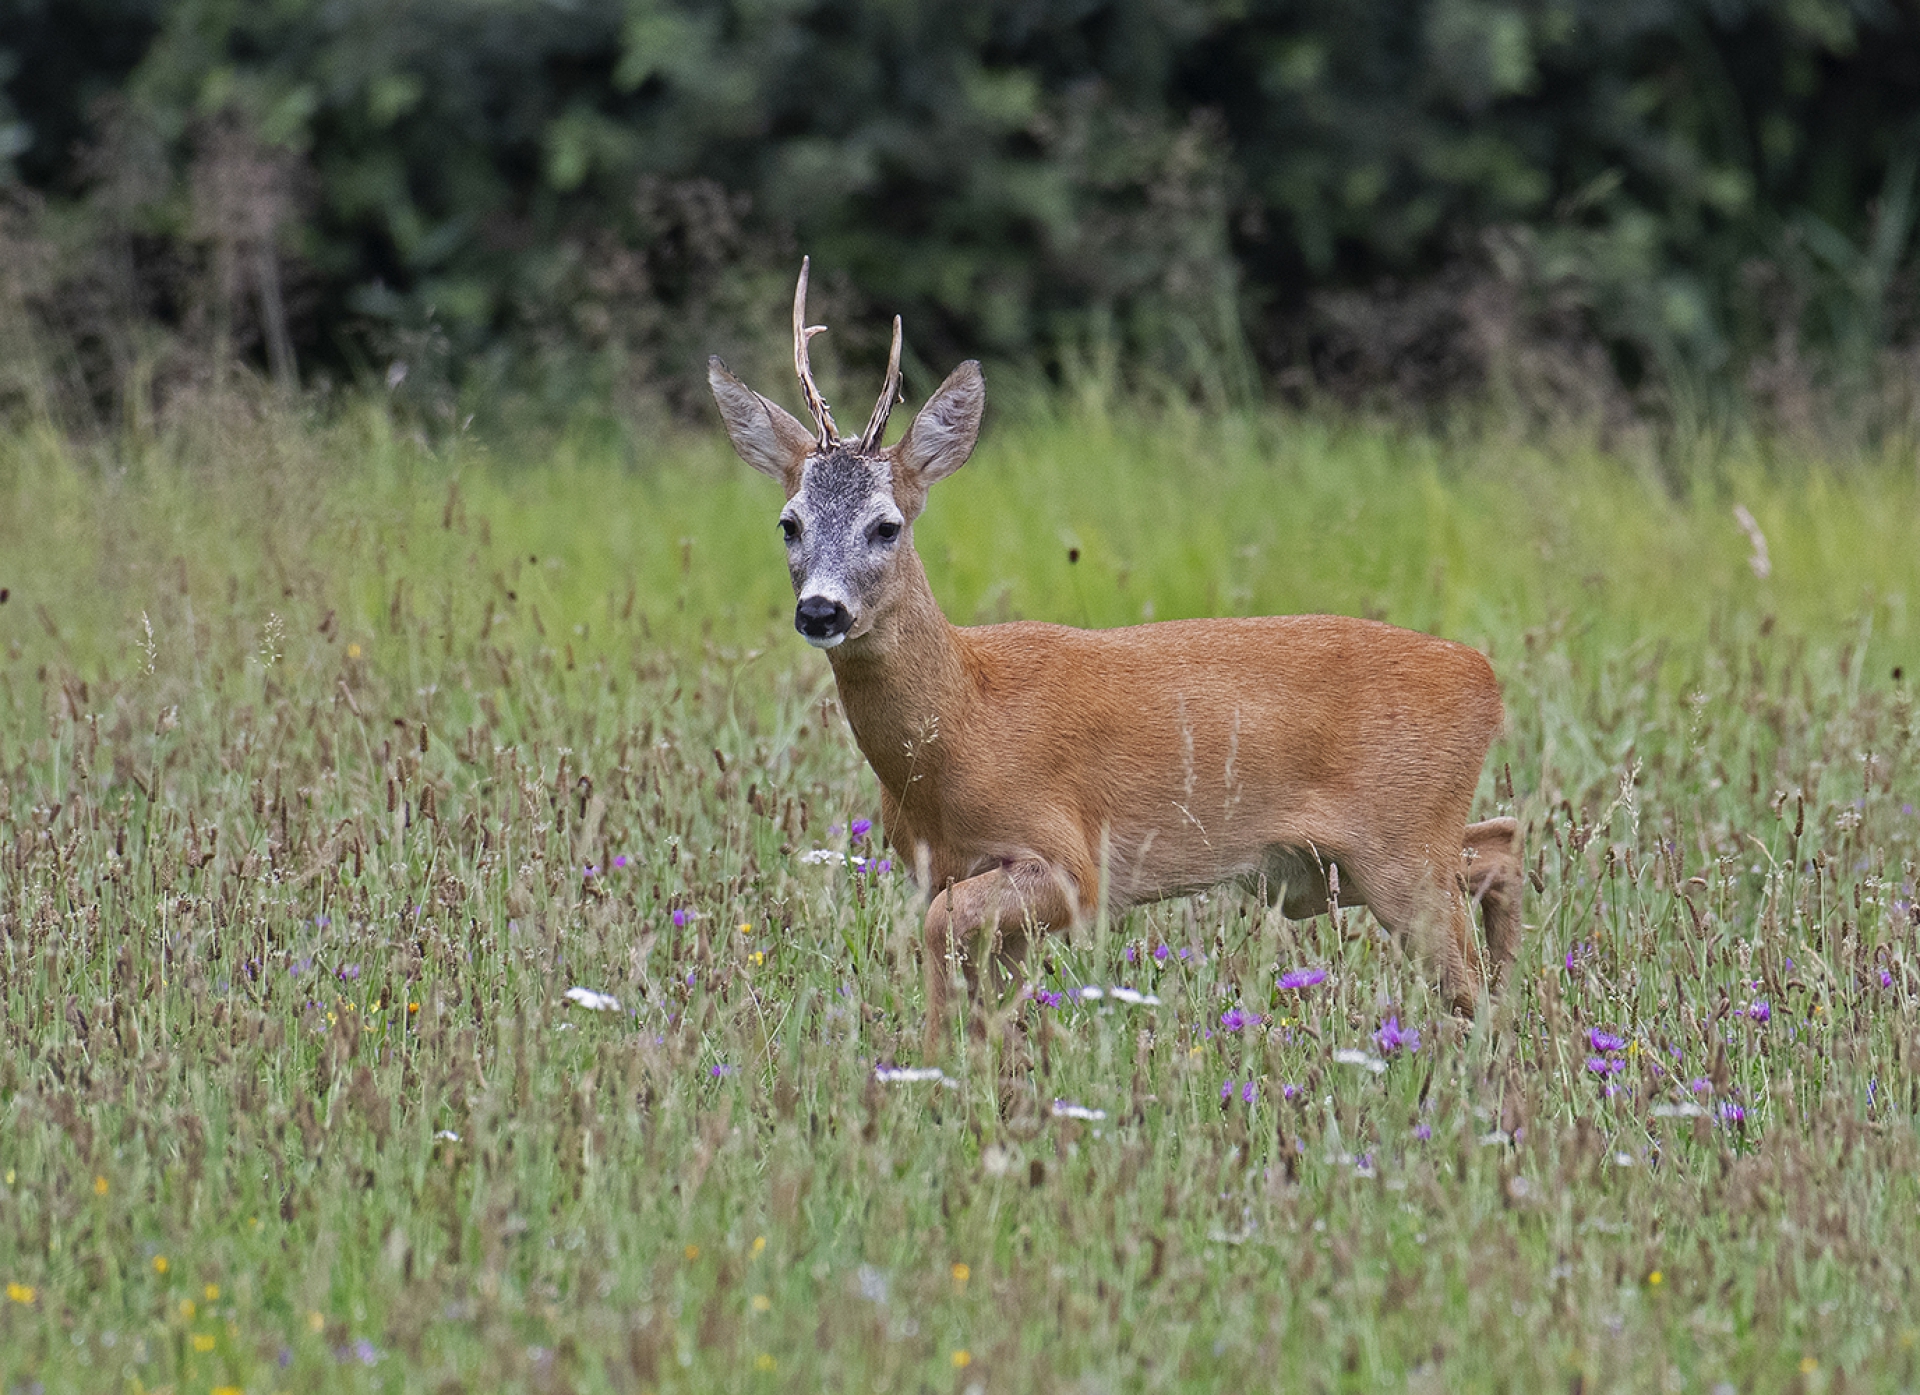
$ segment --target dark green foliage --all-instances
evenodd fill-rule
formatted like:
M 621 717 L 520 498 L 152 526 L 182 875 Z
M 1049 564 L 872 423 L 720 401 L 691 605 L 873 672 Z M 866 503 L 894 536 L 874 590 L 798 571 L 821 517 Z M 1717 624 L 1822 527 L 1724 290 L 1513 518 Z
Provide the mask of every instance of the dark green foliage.
M 705 352 L 777 343 L 777 310 L 801 248 L 815 255 L 842 349 L 864 365 L 884 352 L 884 312 L 904 312 L 923 369 L 969 353 L 1048 365 L 1068 378 L 1116 357 L 1193 391 L 1240 394 L 1258 366 L 1429 393 L 1483 380 L 1519 341 L 1601 345 L 1627 388 L 1755 367 L 1757 396 L 1776 396 L 1807 348 L 1830 383 L 1864 384 L 1885 348 L 1909 337 L 1911 190 L 1920 146 L 1920 24 L 1907 9 L 1861 0 L 1304 1 L 1288 4 L 1152 0 L 889 4 L 833 0 L 587 0 L 564 6 L 525 0 L 39 0 L 0 30 L 0 142 L 19 180 L 75 214 L 49 221 L 61 268 L 30 299 L 98 396 L 115 397 L 134 351 L 81 310 L 115 258 L 134 272 L 125 304 L 205 349 L 228 343 L 270 367 L 277 337 L 305 363 L 376 370 L 402 357 L 429 398 L 466 373 L 565 401 L 587 390 L 687 396 Z M 277 250 L 288 286 L 268 291 L 256 246 Z M 210 215 L 209 166 L 239 195 Z

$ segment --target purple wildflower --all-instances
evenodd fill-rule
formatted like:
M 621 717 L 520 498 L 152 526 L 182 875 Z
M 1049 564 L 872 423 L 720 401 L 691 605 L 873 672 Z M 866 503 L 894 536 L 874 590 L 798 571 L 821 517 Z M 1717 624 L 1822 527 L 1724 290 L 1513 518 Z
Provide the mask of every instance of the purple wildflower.
M 1626 1044 L 1625 1039 L 1618 1034 L 1593 1027 L 1588 1033 L 1590 1046 L 1593 1051 L 1607 1053 L 1622 1051 Z
M 1065 993 L 1041 989 L 1036 991 L 1034 998 L 1045 1006 L 1052 1008 L 1059 1008 L 1065 1000 Z
M 1237 1032 L 1243 1029 L 1251 1019 L 1241 1008 L 1235 1007 L 1222 1014 L 1220 1018 L 1220 1025 L 1223 1030 L 1229 1032 Z
M 1318 985 L 1326 980 L 1327 974 L 1326 969 L 1315 967 L 1305 967 L 1287 971 L 1277 980 L 1277 986 L 1284 990 L 1298 990 Z
M 1241 1098 L 1244 1103 L 1250 1106 L 1256 1103 L 1257 1097 L 1257 1089 L 1255 1080 L 1248 1079 L 1241 1088 Z
M 356 963 L 350 963 L 337 970 L 337 977 L 342 980 L 357 980 L 360 975 L 360 966 Z
M 1130 944 L 1126 947 L 1124 955 L 1125 962 L 1132 964 L 1137 962 L 1137 951 L 1134 945 Z
M 1595 1055 L 1588 1058 L 1586 1062 L 1586 1069 L 1590 1072 L 1603 1077 L 1610 1076 L 1626 1069 L 1626 1063 L 1616 1058 Z
M 862 818 L 853 820 L 850 827 L 850 833 L 853 840 L 858 841 L 864 839 L 873 827 L 870 820 Z
M 312 969 L 313 965 L 313 960 L 311 956 L 306 956 L 296 961 L 289 966 L 289 975 L 298 976 Z
M 1230 1102 L 1236 1090 L 1236 1081 L 1230 1077 L 1223 1083 L 1220 1093 L 1221 1102 L 1225 1104 Z
M 1402 1028 L 1396 1015 L 1389 1017 L 1372 1036 L 1382 1055 L 1390 1055 L 1402 1049 L 1418 1051 L 1420 1043 L 1420 1035 L 1417 1028 Z
M 583 878 L 587 880 L 593 879 L 596 875 L 597 870 L 593 864 L 585 864 L 583 867 Z
M 1770 1003 L 1765 999 L 1757 999 L 1748 1008 L 1746 1014 L 1752 1020 L 1763 1024 L 1769 1021 L 1771 1016 Z
M 1711 1092 L 1712 1082 L 1707 1077 L 1697 1077 L 1690 1081 L 1689 1088 L 1692 1092 L 1698 1094 Z
M 1302 1093 L 1302 1087 L 1292 1083 L 1284 1083 L 1281 1087 L 1282 1098 L 1290 1102 Z
M 1432 1137 L 1431 1125 L 1423 1121 L 1416 1125 L 1413 1131 L 1415 1138 L 1421 1141 L 1430 1141 Z
M 1879 980 L 1882 987 L 1887 988 L 1891 987 L 1893 982 L 1893 976 L 1889 970 L 1882 968 L 1879 973 Z
M 689 912 L 683 908 L 676 908 L 672 914 L 672 922 L 676 928 L 683 928 L 688 924 L 690 917 Z
M 1747 1114 L 1742 1105 L 1729 1101 L 1722 1103 L 1719 1109 L 1719 1118 L 1724 1123 L 1743 1123 Z
M 630 858 L 624 854 L 620 854 L 615 856 L 612 862 L 613 868 L 617 870 L 624 870 L 630 863 Z
M 1166 961 L 1170 953 L 1170 947 L 1163 943 L 1153 949 L 1153 957 L 1158 962 L 1162 962 Z
M 724 1063 L 717 1063 L 710 1068 L 709 1074 L 715 1078 L 721 1078 L 734 1074 L 736 1069 L 733 1065 Z

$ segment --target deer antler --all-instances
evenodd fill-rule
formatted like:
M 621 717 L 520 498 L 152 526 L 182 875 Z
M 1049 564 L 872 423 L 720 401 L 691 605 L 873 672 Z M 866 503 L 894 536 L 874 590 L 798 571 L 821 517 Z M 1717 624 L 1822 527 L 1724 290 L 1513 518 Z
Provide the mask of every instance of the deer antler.
M 863 453 L 871 452 L 880 445 L 893 404 L 902 400 L 900 362 L 902 343 L 902 320 L 897 314 L 894 319 L 892 344 L 886 378 L 880 396 L 861 440 L 860 447 Z
M 809 361 L 808 344 L 812 336 L 825 331 L 825 326 L 806 326 L 805 310 L 811 258 L 804 257 L 796 290 L 793 313 L 794 349 L 795 366 L 805 403 L 816 424 L 819 447 L 823 450 L 840 443 L 840 437 L 831 413 L 813 378 Z

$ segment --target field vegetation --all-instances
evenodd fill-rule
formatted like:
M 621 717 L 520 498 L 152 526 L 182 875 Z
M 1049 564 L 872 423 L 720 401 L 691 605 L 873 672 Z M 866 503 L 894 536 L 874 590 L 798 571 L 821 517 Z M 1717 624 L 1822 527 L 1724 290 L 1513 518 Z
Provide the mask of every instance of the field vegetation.
M 1227 889 L 1047 938 L 1027 988 L 925 1070 L 914 895 L 880 838 L 877 791 L 844 727 L 825 662 L 793 636 L 771 487 L 728 455 L 722 435 L 574 434 L 523 446 L 417 434 L 375 404 L 318 418 L 228 404 L 132 444 L 106 447 L 31 428 L 0 439 L 0 1373 L 6 1391 L 1370 1389 L 1900 1389 L 1920 1379 L 1919 943 L 1916 939 L 1920 487 L 1909 446 L 1840 464 L 1724 441 L 1636 465 L 1593 449 L 1297 418 L 1067 407 L 991 422 L 975 462 L 934 494 L 918 545 L 955 620 L 1024 615 L 1101 626 L 1185 615 L 1327 610 L 1374 615 L 1483 646 L 1510 710 L 1477 806 L 1523 819 L 1534 883 L 1512 996 L 1456 1041 L 1423 979 L 1362 912 L 1294 924 Z

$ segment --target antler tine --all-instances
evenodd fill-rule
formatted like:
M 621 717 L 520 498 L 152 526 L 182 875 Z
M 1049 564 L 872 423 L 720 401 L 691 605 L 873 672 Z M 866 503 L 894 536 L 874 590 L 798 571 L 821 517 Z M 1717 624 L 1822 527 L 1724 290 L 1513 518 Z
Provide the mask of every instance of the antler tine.
M 862 452 L 870 452 L 880 444 L 892 408 L 896 401 L 902 401 L 900 363 L 902 344 L 902 320 L 897 314 L 894 319 L 892 343 L 886 377 L 880 396 L 861 440 Z
M 793 313 L 794 349 L 795 366 L 805 403 L 816 424 L 819 445 L 823 450 L 840 442 L 839 434 L 831 413 L 813 378 L 810 366 L 808 347 L 811 336 L 825 331 L 825 326 L 808 327 L 805 323 L 805 311 L 811 258 L 804 257 L 796 290 Z

